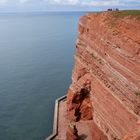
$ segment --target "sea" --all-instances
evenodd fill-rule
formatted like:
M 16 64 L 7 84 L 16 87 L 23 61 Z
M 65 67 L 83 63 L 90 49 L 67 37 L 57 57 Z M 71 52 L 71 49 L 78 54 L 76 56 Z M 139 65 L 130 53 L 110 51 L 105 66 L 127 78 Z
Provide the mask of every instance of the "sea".
M 55 100 L 60 97 L 66 94 L 69 86 L 71 83 L 71 78 L 72 70 L 74 63 L 75 43 L 78 33 L 78 22 L 80 17 L 86 13 L 84 12 L 34 12 L 32 13 L 6 13 L 0 14 L 0 140 L 43 140 L 50 135 L 52 131 Z

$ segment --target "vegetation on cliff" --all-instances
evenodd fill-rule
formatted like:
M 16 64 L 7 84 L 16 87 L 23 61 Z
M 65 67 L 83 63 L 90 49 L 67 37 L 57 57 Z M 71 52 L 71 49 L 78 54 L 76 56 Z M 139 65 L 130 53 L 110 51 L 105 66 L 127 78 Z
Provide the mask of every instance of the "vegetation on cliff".
M 122 20 L 121 19 L 127 18 L 133 20 L 140 20 L 140 10 L 124 10 L 120 11 L 111 11 L 108 17 L 110 19 L 106 19 L 111 22 L 108 23 L 110 23 L 110 27 L 112 28 L 116 27 L 117 24 L 118 26 L 118 22 Z
M 122 18 L 130 16 L 128 17 L 134 17 L 138 19 L 140 19 L 140 10 L 125 10 L 121 11 L 113 11 L 112 13 L 115 18 Z

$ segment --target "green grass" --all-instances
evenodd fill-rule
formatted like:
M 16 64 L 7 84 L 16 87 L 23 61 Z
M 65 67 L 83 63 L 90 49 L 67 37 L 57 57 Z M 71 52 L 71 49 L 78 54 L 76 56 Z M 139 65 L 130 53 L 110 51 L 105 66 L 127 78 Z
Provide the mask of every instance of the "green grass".
M 115 18 L 122 18 L 130 16 L 130 17 L 134 17 L 138 19 L 140 19 L 140 10 L 124 10 L 122 11 L 113 11 L 112 13 Z
M 116 26 L 118 21 L 120 21 L 118 20 L 126 17 L 135 18 L 138 20 L 140 20 L 140 10 L 123 10 L 121 11 L 112 11 L 110 12 L 114 18 L 112 20 L 110 23 L 110 27 L 111 29 L 115 27 Z

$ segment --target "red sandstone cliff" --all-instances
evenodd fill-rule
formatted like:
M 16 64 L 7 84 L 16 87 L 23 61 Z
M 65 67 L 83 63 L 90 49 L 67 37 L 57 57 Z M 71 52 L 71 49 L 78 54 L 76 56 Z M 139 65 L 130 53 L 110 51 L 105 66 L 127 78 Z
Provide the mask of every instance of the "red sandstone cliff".
M 114 12 L 103 12 L 101 13 L 89 13 L 81 18 L 79 24 L 79 35 L 76 44 L 75 65 L 73 70 L 72 79 L 72 83 L 69 89 L 67 97 L 67 112 L 69 121 L 82 122 L 82 123 L 90 120 L 90 126 L 91 139 L 98 140 L 122 140 L 140 140 L 140 126 L 139 122 L 140 118 L 140 22 L 139 17 L 135 16 L 129 16 L 119 17 L 119 11 L 118 15 Z M 79 127 L 76 129 L 85 129 Z

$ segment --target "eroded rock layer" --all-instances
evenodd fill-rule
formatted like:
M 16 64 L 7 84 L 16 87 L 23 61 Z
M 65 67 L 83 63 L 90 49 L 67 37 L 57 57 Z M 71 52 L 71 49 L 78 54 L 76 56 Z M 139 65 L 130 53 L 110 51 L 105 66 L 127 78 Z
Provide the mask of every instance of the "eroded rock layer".
M 67 106 L 68 116 L 69 120 L 75 121 L 84 120 L 93 120 L 104 134 L 106 135 L 109 140 L 117 140 L 121 139 L 128 140 L 131 135 L 133 135 L 133 130 L 136 138 L 140 138 L 140 134 L 138 122 L 140 118 L 140 21 L 133 17 L 126 17 L 117 19 L 117 18 L 113 16 L 112 12 L 104 12 L 100 13 L 90 13 L 82 17 L 81 18 L 79 24 L 79 35 L 76 44 L 75 65 L 73 70 L 72 79 L 72 83 L 69 89 L 67 99 Z M 95 132 L 92 129 L 91 132 Z

